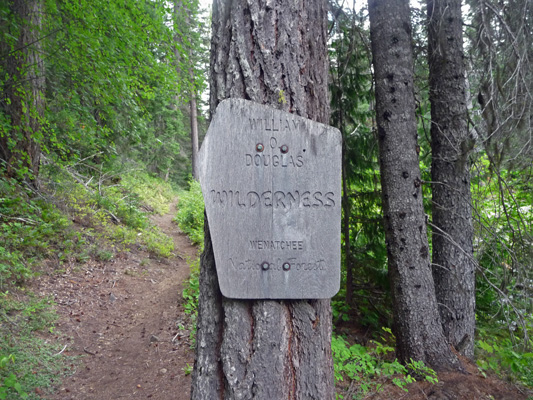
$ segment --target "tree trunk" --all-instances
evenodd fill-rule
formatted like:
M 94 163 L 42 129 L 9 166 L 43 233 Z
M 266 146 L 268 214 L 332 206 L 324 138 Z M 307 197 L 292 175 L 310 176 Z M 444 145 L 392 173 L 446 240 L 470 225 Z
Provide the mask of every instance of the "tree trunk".
M 192 399 L 306 399 L 329 400 L 334 398 L 333 368 L 331 354 L 331 313 L 329 300 L 291 301 L 233 300 L 221 297 L 207 221 L 205 227 L 205 249 L 201 259 L 200 292 L 197 337 L 197 358 L 193 374 Z M 249 99 L 258 103 L 270 105 L 327 124 L 329 115 L 327 81 L 328 69 L 326 23 L 327 4 L 324 0 L 296 1 L 283 0 L 262 6 L 256 1 L 232 0 L 215 0 L 213 5 L 211 62 L 210 107 L 213 113 L 220 101 L 228 97 Z
M 431 130 L 432 165 L 433 233 L 433 274 L 441 319 L 445 335 L 450 343 L 466 356 L 472 359 L 474 355 L 475 303 L 475 266 L 473 260 L 473 233 L 469 167 L 469 153 L 474 145 L 468 134 L 464 67 L 463 66 L 461 0 L 438 1 L 428 0 L 429 83 L 432 121 Z
M 440 321 L 430 263 L 428 241 L 423 206 L 419 163 L 417 151 L 417 132 L 413 83 L 413 61 L 408 0 L 369 0 L 369 8 L 371 39 L 376 88 L 377 131 L 378 135 L 385 231 L 388 255 L 389 271 L 393 301 L 394 329 L 397 340 L 397 354 L 400 361 L 420 360 L 437 370 L 456 369 L 460 364 L 445 339 Z
M 193 84 L 192 86 L 190 96 L 189 104 L 190 108 L 190 116 L 191 138 L 191 150 L 192 176 L 194 180 L 198 180 L 198 149 L 199 145 L 198 136 L 198 120 L 197 111 L 196 90 Z M 194 77 L 191 69 L 191 79 L 194 83 Z
M 198 132 L 197 95 L 196 90 L 194 70 L 192 66 L 194 59 L 193 49 L 190 47 L 188 52 L 190 68 L 186 71 L 181 71 L 180 62 L 181 57 L 179 51 L 179 47 L 183 45 L 181 35 L 176 33 L 174 39 L 175 43 L 174 50 L 174 54 L 177 72 L 179 77 L 183 73 L 188 73 L 189 99 L 189 114 L 191 145 L 191 172 L 194 180 L 198 180 L 198 173 L 197 156 L 199 147 Z M 176 32 L 185 29 L 192 30 L 191 21 L 190 10 L 182 4 L 182 0 L 174 0 L 174 10 L 175 28 Z M 176 95 L 176 105 L 180 102 Z
M 345 300 L 348 305 L 353 306 L 353 258 L 351 252 L 350 227 L 351 207 L 348 189 L 346 161 L 346 142 L 343 140 L 342 162 L 343 196 L 342 200 L 343 210 L 343 223 L 344 245 L 345 256 L 346 274 L 346 289 Z
M 0 157 L 5 163 L 7 175 L 20 178 L 21 174 L 35 184 L 38 176 L 40 161 L 41 121 L 44 111 L 44 66 L 41 58 L 42 50 L 42 44 L 40 39 L 41 31 L 42 4 L 40 0 L 12 0 L 9 7 L 19 24 L 18 29 L 18 39 L 14 50 L 5 44 L 1 45 L 2 53 L 7 55 L 4 67 L 7 77 L 3 90 L 5 98 L 10 100 L 2 103 L 4 112 L 10 119 L 11 124 L 10 131 L 0 135 Z

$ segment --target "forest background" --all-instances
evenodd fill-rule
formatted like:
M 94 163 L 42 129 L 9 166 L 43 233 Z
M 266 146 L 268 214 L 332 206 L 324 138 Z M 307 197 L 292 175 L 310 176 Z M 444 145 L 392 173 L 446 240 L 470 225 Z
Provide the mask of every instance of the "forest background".
M 164 258 L 172 253 L 167 238 L 150 225 L 147 217 L 177 191 L 181 191 L 177 220 L 194 242 L 203 243 L 203 205 L 198 185 L 192 178 L 195 134 L 206 132 L 209 115 L 201 100 L 207 89 L 210 15 L 195 1 L 31 1 L 16 0 L 0 3 L 0 318 L 0 398 L 31 393 L 33 387 L 47 387 L 30 372 L 41 367 L 50 371 L 39 379 L 52 379 L 55 350 L 40 344 L 36 331 L 53 329 L 53 303 L 28 292 L 20 296 L 29 280 L 35 279 L 45 260 L 53 259 L 58 271 L 71 259 L 81 262 L 90 258 L 108 258 L 127 246 L 144 246 Z M 482 373 L 495 373 L 530 388 L 533 384 L 532 324 L 533 196 L 532 89 L 532 8 L 530 1 L 470 1 L 463 7 L 464 58 L 467 78 L 468 140 L 474 231 L 473 241 L 476 275 L 476 317 L 475 358 Z M 410 372 L 395 360 L 391 294 L 387 273 L 387 253 L 383 223 L 372 61 L 367 10 L 330 1 L 328 28 L 329 37 L 331 124 L 339 128 L 343 136 L 343 170 L 342 289 L 332 302 L 335 331 L 332 343 L 339 396 L 354 390 L 347 382 L 357 382 L 357 393 L 364 394 L 380 386 L 383 377 L 404 376 L 397 383 L 403 387 Z M 428 85 L 427 9 L 419 4 L 411 9 L 419 157 L 430 244 L 433 217 L 431 175 L 431 115 Z M 193 315 L 197 296 L 197 274 L 194 270 L 186 295 Z M 366 343 L 354 343 L 349 334 L 356 328 L 365 332 Z M 427 378 L 434 376 L 426 367 L 421 367 Z

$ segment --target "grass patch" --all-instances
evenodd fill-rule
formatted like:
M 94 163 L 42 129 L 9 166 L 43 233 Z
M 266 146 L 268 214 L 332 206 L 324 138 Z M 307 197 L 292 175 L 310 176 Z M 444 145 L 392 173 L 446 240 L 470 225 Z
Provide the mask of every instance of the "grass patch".
M 113 258 L 108 253 L 116 251 L 126 251 L 135 246 L 143 247 L 158 257 L 170 257 L 174 249 L 173 241 L 150 222 L 149 217 L 151 210 L 158 213 L 168 212 L 175 195 L 170 186 L 164 182 L 146 174 L 128 175 L 122 179 L 116 179 L 103 184 L 95 179 L 88 178 L 87 182 L 96 182 L 83 185 L 63 170 L 59 169 L 49 170 L 50 183 L 49 190 L 54 189 L 53 201 L 74 221 L 81 225 L 84 235 L 89 242 L 98 244 L 96 258 L 105 261 Z
M 54 331 L 54 323 L 57 317 L 52 306 L 52 302 L 49 298 L 40 299 L 30 294 L 23 295 L 21 299 L 14 299 L 8 292 L 0 293 L 0 399 L 40 399 L 60 383 L 61 376 L 65 373 L 65 357 L 59 354 L 60 350 L 60 344 L 40 338 L 41 334 Z
M 203 230 L 204 224 L 204 203 L 200 185 L 197 181 L 191 180 L 189 191 L 183 191 L 179 193 L 178 211 L 175 220 L 178 224 L 181 230 L 188 235 L 192 242 L 199 245 L 203 248 L 204 238 L 204 234 Z
M 123 186 L 138 197 L 141 203 L 142 203 L 153 209 L 155 213 L 162 215 L 167 214 L 170 210 L 170 206 L 176 196 L 176 194 L 170 184 L 143 172 L 138 172 L 134 173 L 129 173 L 122 177 L 122 182 Z

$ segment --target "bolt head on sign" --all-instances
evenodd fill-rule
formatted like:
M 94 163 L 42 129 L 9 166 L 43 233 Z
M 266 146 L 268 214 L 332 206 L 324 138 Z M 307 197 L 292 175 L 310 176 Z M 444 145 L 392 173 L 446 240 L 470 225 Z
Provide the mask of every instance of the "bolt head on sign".
M 223 295 L 230 298 L 249 299 L 305 299 L 328 298 L 337 294 L 340 284 L 341 155 L 341 133 L 335 128 L 263 105 L 239 99 L 229 99 L 219 103 L 199 153 L 200 181 L 204 198 L 220 288 Z

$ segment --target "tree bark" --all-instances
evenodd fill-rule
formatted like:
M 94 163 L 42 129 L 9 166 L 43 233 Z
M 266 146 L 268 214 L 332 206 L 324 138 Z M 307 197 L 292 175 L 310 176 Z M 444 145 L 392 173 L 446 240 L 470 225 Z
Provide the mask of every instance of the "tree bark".
M 196 90 L 193 84 L 192 86 L 190 96 L 189 105 L 190 109 L 191 147 L 191 154 L 192 176 L 194 180 L 198 180 L 198 151 L 199 147 L 198 132 L 198 118 L 197 111 Z M 191 69 L 190 73 L 192 82 L 194 82 L 194 77 Z
M 222 297 L 219 288 L 207 221 L 205 227 L 205 248 L 201 261 L 199 310 L 197 330 L 197 358 L 193 374 L 192 399 L 315 399 L 325 400 L 334 399 L 333 368 L 331 354 L 331 313 L 329 300 L 291 301 L 233 300 Z M 249 99 L 258 103 L 270 105 L 327 124 L 329 114 L 327 82 L 328 70 L 326 20 L 327 5 L 324 0 L 271 2 L 235 0 L 215 0 L 213 5 L 211 62 L 210 107 L 213 113 L 220 101 L 228 97 Z
M 10 131 L 0 135 L 0 157 L 5 163 L 7 175 L 21 178 L 20 173 L 35 184 L 38 176 L 40 161 L 41 121 L 44 111 L 44 66 L 41 56 L 42 52 L 41 33 L 42 1 L 38 0 L 11 0 L 9 8 L 19 23 L 18 30 L 18 39 L 14 50 L 5 44 L 0 45 L 3 54 L 7 54 L 4 67 L 7 77 L 3 90 L 5 96 L 9 101 L 2 102 L 3 111 L 10 119 L 11 124 Z
M 467 357 L 474 358 L 475 305 L 475 268 L 473 256 L 473 232 L 469 166 L 469 154 L 474 144 L 468 135 L 462 31 L 461 0 L 436 1 L 427 0 L 428 16 L 429 96 L 431 104 L 432 191 L 433 209 L 433 274 L 440 314 L 445 336 L 452 345 Z
M 191 173 L 194 180 L 198 180 L 198 171 L 197 158 L 199 146 L 198 131 L 197 92 L 195 81 L 194 69 L 192 65 L 194 62 L 194 55 L 193 48 L 189 48 L 188 53 L 190 66 L 187 71 L 181 71 L 180 61 L 181 57 L 179 47 L 184 45 L 181 39 L 181 34 L 177 33 L 181 30 L 186 29 L 192 30 L 191 21 L 190 10 L 182 4 L 182 0 L 174 0 L 173 7 L 176 33 L 174 37 L 175 44 L 174 49 L 174 53 L 176 68 L 179 77 L 183 73 L 188 73 L 189 99 L 189 116 L 191 147 Z M 176 108 L 179 101 L 178 95 L 176 96 Z
M 389 266 L 389 275 L 393 300 L 394 330 L 397 340 L 397 357 L 404 363 L 411 359 L 422 361 L 436 370 L 456 369 L 461 366 L 445 339 L 440 321 L 430 263 L 426 224 L 423 206 L 419 163 L 417 151 L 417 132 L 413 83 L 413 58 L 411 44 L 411 31 L 408 0 L 369 0 L 370 29 L 376 88 L 376 107 L 385 231 Z
M 349 306 L 353 306 L 353 258 L 351 252 L 350 226 L 351 212 L 351 203 L 350 205 L 346 162 L 346 142 L 343 140 L 342 161 L 342 170 L 343 196 L 342 200 L 343 210 L 343 221 L 344 247 L 345 254 L 346 276 L 346 288 L 345 301 Z

